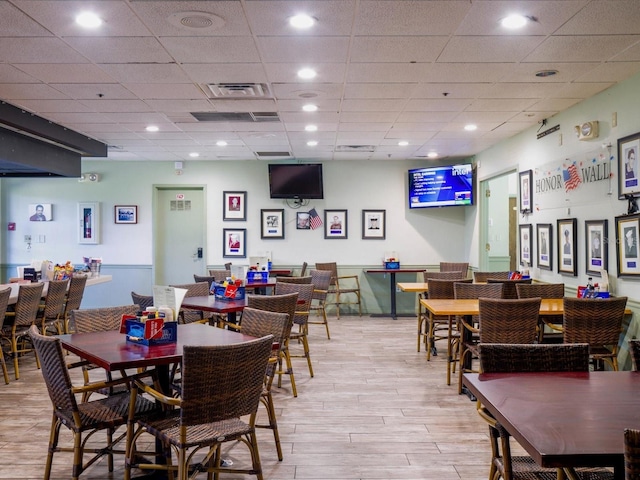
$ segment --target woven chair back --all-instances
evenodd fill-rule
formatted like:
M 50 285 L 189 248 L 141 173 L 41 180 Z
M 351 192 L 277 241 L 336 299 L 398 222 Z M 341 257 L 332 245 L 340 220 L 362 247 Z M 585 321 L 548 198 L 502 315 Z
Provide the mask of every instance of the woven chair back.
M 170 285 L 171 287 L 184 289 L 188 290 L 184 297 L 205 296 L 209 295 L 209 288 L 208 284 L 205 280 L 204 282 L 191 283 L 185 284 L 180 284 Z
M 474 283 L 454 282 L 454 294 L 456 299 L 468 299 L 491 298 L 498 299 L 503 298 L 503 293 L 504 287 L 502 283 L 480 284 Z
M 271 312 L 264 310 L 260 310 L 253 308 L 247 307 L 243 310 L 242 319 L 242 332 L 243 334 L 259 338 L 269 335 L 273 335 L 273 342 L 283 345 L 286 338 L 287 327 L 289 319 L 287 313 Z
M 462 272 L 464 276 L 461 278 L 467 278 L 467 275 L 469 264 L 468 262 L 440 262 L 440 272 L 453 272 L 457 271 Z
M 631 354 L 634 370 L 638 370 L 640 366 L 640 339 L 632 339 L 634 340 L 629 340 L 628 345 L 629 351 Z
M 332 274 L 330 271 L 320 270 L 311 270 L 311 282 L 314 286 L 313 299 L 321 302 L 325 302 L 330 283 Z
M 428 289 L 428 295 L 429 299 L 455 299 L 454 284 L 459 283 L 466 283 L 471 284 L 472 280 L 470 279 L 452 279 L 448 280 L 440 279 L 429 279 L 426 281 Z
M 44 310 L 42 315 L 44 319 L 57 319 L 63 316 L 68 286 L 69 286 L 69 279 L 65 280 L 53 280 L 49 281 L 47 291 Z
M 0 290 L 0 330 L 2 329 L 4 322 L 10 296 L 11 292 L 11 288 L 10 287 Z
M 516 288 L 518 284 L 531 284 L 532 280 L 531 278 L 527 279 L 506 279 L 488 278 L 486 283 L 503 283 L 504 287 L 503 294 L 503 298 L 508 299 L 517 299 L 518 297 Z
M 577 344 L 502 344 L 480 343 L 478 347 L 482 373 L 545 372 L 584 372 L 589 371 L 589 347 L 587 343 Z
M 15 319 L 14 324 L 17 326 L 29 326 L 35 321 L 42 295 L 44 284 L 42 283 L 34 283 L 32 284 L 20 284 L 18 292 L 18 296 L 15 308 Z
M 142 295 L 132 291 L 131 296 L 133 304 L 139 305 L 140 309 L 143 310 L 147 309 L 149 307 L 153 306 L 153 295 Z
M 335 286 L 338 274 L 337 271 L 337 262 L 328 262 L 326 263 L 316 263 L 315 266 L 316 270 L 321 270 L 330 271 L 331 275 L 330 286 Z
M 279 295 L 254 295 L 252 294 L 247 296 L 247 307 L 274 312 L 285 313 L 289 315 L 289 322 L 287 336 L 290 334 L 297 305 L 298 292 Z
M 308 265 L 308 263 L 307 262 L 303 262 L 301 269 L 300 276 L 303 277 L 305 276 Z
M 625 480 L 638 480 L 640 477 L 640 430 L 628 428 L 624 430 L 624 454 L 625 476 Z
M 276 277 L 276 283 L 280 283 L 303 284 L 312 284 L 312 278 L 309 274 L 309 276 L 302 276 L 298 277 L 288 276 L 280 276 Z
M 195 274 L 194 275 L 194 281 L 197 283 L 207 282 L 210 291 L 212 283 L 216 280 L 214 276 L 203 276 Z
M 519 344 L 536 343 L 538 336 L 537 330 L 541 298 L 521 299 L 503 299 L 481 298 L 479 302 L 479 339 L 481 343 L 514 343 Z
M 433 272 L 425 271 L 423 273 L 424 281 L 426 282 L 431 279 L 438 280 L 460 280 L 467 279 L 466 270 L 465 272 L 461 271 L 455 271 Z
M 73 276 L 70 281 L 69 286 L 66 305 L 65 306 L 65 317 L 67 317 L 72 310 L 76 310 L 80 308 L 87 280 L 87 276 L 83 275 L 81 276 Z
M 314 288 L 314 284 L 297 284 L 285 282 L 276 282 L 275 289 L 275 294 L 278 295 L 296 293 L 298 294 L 295 311 L 294 320 L 294 324 L 301 325 L 306 325 L 308 321 L 311 304 Z
M 540 283 L 534 284 L 532 283 L 528 284 L 516 283 L 516 291 L 518 295 L 518 298 L 531 298 L 538 297 L 548 299 L 556 299 L 563 298 L 565 288 L 564 283 L 548 283 L 550 284 Z
M 230 269 L 223 269 L 225 270 L 217 269 L 210 269 L 209 271 L 209 275 L 214 278 L 214 282 L 220 283 L 224 282 L 227 278 L 231 277 L 231 273 Z
M 510 271 L 491 272 L 485 271 L 475 271 L 473 275 L 474 279 L 474 282 L 481 283 L 487 282 L 488 278 L 499 279 L 509 279 Z
M 257 410 L 274 337 L 270 335 L 250 341 L 236 344 L 218 346 L 183 346 L 181 407 L 180 412 L 180 426 L 198 425 L 227 420 L 234 420 L 247 415 L 253 415 Z
M 627 297 L 619 297 L 604 299 L 588 299 L 564 297 L 564 321 L 563 325 L 564 343 L 588 343 L 591 347 L 612 346 L 617 346 L 622 328 L 623 319 L 627 301 Z
M 72 392 L 72 385 L 60 341 L 57 337 L 40 335 L 37 328 L 34 324 L 29 330 L 29 334 L 37 355 L 40 361 L 42 373 L 50 398 L 55 410 L 69 411 L 76 412 L 78 409 L 76 399 Z
M 83 333 L 101 331 L 109 331 L 118 330 L 120 327 L 122 315 L 135 315 L 140 310 L 140 306 L 136 304 L 122 306 L 106 307 L 90 309 L 75 310 L 71 312 L 71 320 L 75 327 L 76 333 Z

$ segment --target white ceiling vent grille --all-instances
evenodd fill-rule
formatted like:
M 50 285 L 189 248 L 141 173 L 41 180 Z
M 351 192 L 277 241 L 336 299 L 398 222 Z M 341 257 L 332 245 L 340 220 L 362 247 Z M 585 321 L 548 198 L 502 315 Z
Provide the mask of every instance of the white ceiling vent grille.
M 375 152 L 376 148 L 374 145 L 337 145 L 334 152 Z
M 191 115 L 200 122 L 230 122 L 234 123 L 243 122 L 270 122 L 281 121 L 277 113 L 278 112 L 191 112 Z
M 237 99 L 256 98 L 271 98 L 271 92 L 270 92 L 267 84 L 263 83 L 217 83 L 215 84 L 207 84 L 207 87 L 215 98 Z
M 290 157 L 292 156 L 290 152 L 284 151 L 266 151 L 262 152 L 258 151 L 259 152 L 255 152 L 258 157 L 265 158 L 273 159 L 275 157 L 285 158 Z

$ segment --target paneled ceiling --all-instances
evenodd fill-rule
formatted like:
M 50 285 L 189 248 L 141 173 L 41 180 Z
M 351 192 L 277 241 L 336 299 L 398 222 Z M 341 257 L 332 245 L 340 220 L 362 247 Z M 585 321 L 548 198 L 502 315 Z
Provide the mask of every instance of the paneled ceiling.
M 0 0 L 0 99 L 109 145 L 108 159 L 123 161 L 153 160 L 168 161 L 283 159 L 306 161 L 423 159 L 431 151 L 448 160 L 469 157 L 602 91 L 640 71 L 640 0 L 544 0 L 522 1 L 474 0 L 276 0 L 186 1 L 128 0 Z M 76 25 L 75 16 L 82 11 L 93 11 L 104 23 L 91 31 Z M 510 13 L 524 14 L 530 20 L 521 30 L 506 30 L 499 21 Z M 313 27 L 298 31 L 288 24 L 289 17 L 304 12 L 317 20 Z M 316 78 L 301 80 L 296 73 L 305 66 L 317 70 Z M 558 71 L 554 76 L 535 76 L 546 69 Z M 305 104 L 316 104 L 317 112 L 302 111 Z M 466 131 L 464 126 L 473 123 L 478 130 Z M 157 132 L 145 131 L 150 124 L 159 127 Z M 317 131 L 306 131 L 307 125 L 316 125 Z

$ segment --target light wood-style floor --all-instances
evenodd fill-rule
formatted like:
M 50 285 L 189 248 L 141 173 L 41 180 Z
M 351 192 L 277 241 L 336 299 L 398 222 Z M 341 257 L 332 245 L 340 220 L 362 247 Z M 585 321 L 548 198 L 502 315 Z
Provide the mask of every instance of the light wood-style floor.
M 271 430 L 259 430 L 260 451 L 265 479 L 378 480 L 382 479 L 487 480 L 490 454 L 487 425 L 476 414 L 475 403 L 457 393 L 456 385 L 447 386 L 444 351 L 427 363 L 424 351 L 416 353 L 416 318 L 397 319 L 344 316 L 339 320 L 330 317 L 331 340 L 327 340 L 323 325 L 311 325 L 310 343 L 315 377 L 310 379 L 305 359 L 294 358 L 298 397 L 292 398 L 288 377 L 283 378 L 283 388 L 273 387 L 284 454 L 282 463 L 277 460 Z M 29 356 L 21 362 L 21 379 L 6 385 L 0 382 L 0 479 L 43 479 L 51 412 L 50 401 L 33 357 Z M 123 459 L 116 457 L 116 470 L 111 474 L 106 470 L 106 461 L 94 465 L 80 477 L 86 479 L 123 479 Z M 70 479 L 70 454 L 58 453 L 54 459 L 53 479 Z M 247 457 L 241 444 L 233 444 L 224 455 L 235 462 L 240 462 Z M 68 439 L 69 435 L 63 426 L 61 438 Z M 250 478 L 229 474 L 226 479 Z

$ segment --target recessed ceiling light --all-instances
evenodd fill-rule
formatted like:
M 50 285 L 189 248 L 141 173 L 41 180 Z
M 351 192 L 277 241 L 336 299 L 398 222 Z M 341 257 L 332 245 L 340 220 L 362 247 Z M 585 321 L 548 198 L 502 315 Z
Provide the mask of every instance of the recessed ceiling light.
M 556 75 L 559 72 L 556 70 L 551 69 L 547 70 L 542 70 L 535 73 L 535 76 L 538 77 L 542 77 L 542 78 Z
M 227 142 L 223 140 L 220 140 L 216 142 L 216 145 L 219 146 L 227 146 L 228 143 Z
M 407 141 L 399 141 L 398 144 L 400 146 L 405 146 L 409 145 L 409 142 Z
M 318 110 L 318 106 L 313 104 L 307 104 L 302 107 L 302 109 L 305 111 L 310 112 L 314 112 Z
M 297 73 L 300 78 L 305 79 L 311 79 L 315 77 L 316 75 L 316 71 L 310 68 L 304 68 L 300 70 Z
M 289 18 L 289 24 L 295 28 L 303 29 L 312 27 L 315 24 L 316 20 L 314 17 L 309 16 L 305 14 L 299 14 Z
M 438 157 L 438 153 L 436 152 L 428 152 L 427 157 L 430 158 L 436 158 Z
M 464 129 L 467 131 L 473 131 L 477 129 L 478 128 L 477 125 L 473 124 L 467 124 L 469 125 L 465 125 Z
M 159 127 L 154 125 L 150 125 L 146 127 L 146 131 L 151 132 L 155 132 L 159 131 Z
M 312 132 L 319 130 L 317 129 L 319 128 L 315 125 L 309 125 L 305 126 L 305 131 Z
M 76 23 L 83 27 L 88 28 L 97 28 L 102 24 L 102 20 L 95 14 L 90 12 L 84 12 L 76 16 Z
M 188 154 L 190 155 L 189 156 L 193 158 L 196 158 L 200 156 L 201 155 L 197 152 L 192 152 Z
M 516 29 L 524 27 L 528 23 L 528 18 L 522 15 L 517 14 L 513 14 L 505 17 L 501 20 L 501 25 L 508 29 Z
M 311 140 L 313 141 L 307 141 L 307 146 L 317 146 L 319 142 Z

